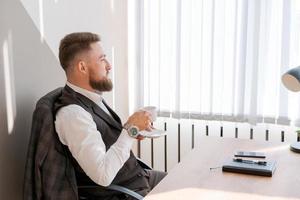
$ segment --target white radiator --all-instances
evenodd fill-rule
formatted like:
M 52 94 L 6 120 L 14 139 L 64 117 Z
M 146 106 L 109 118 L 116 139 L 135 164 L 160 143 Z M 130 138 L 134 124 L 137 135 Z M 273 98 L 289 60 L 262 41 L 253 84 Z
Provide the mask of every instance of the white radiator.
M 213 136 L 235 138 L 242 138 L 256 140 L 287 142 L 293 142 L 298 140 L 297 135 L 295 132 L 296 128 L 291 126 L 285 126 L 270 124 L 259 124 L 255 126 L 252 126 L 247 123 L 242 123 L 213 121 L 195 120 L 180 119 L 180 120 L 168 118 L 158 118 L 156 122 L 154 122 L 154 127 L 168 131 L 166 136 L 154 139 L 145 139 L 142 141 L 137 143 L 133 149 L 137 156 L 150 166 L 157 170 L 168 171 L 175 165 L 182 160 L 182 159 L 188 152 L 194 148 L 197 148 L 201 136 Z

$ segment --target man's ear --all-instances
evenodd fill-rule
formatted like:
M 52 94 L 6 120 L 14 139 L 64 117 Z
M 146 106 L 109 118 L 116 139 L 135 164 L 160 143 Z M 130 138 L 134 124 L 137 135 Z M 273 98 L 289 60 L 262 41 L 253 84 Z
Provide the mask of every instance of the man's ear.
M 88 73 L 88 69 L 86 64 L 85 61 L 81 61 L 83 60 L 79 61 L 77 64 L 77 67 L 78 71 L 85 74 Z

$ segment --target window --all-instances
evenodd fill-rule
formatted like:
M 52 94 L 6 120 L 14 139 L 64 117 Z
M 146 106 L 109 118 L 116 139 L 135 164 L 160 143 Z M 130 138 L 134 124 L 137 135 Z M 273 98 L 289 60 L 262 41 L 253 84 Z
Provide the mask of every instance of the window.
M 132 99 L 132 108 L 148 105 L 153 105 L 159 108 L 161 116 L 168 116 L 178 118 L 192 118 L 214 120 L 240 121 L 254 123 L 261 122 L 287 124 L 292 120 L 300 125 L 300 119 L 299 94 L 288 92 L 281 83 L 281 75 L 290 68 L 300 66 L 300 3 L 296 0 L 257 0 L 253 1 L 241 0 L 176 0 L 140 0 L 131 5 L 135 14 L 135 27 L 129 27 L 134 35 L 129 42 L 134 52 L 131 57 L 134 61 L 132 67 L 133 82 L 130 87 L 137 99 Z M 130 43 L 134 40 L 134 46 Z

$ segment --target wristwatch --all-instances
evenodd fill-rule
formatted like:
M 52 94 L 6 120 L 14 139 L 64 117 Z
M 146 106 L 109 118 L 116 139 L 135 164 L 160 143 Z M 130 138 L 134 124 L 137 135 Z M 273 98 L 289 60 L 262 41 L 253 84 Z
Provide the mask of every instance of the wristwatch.
M 139 130 L 138 127 L 130 124 L 125 124 L 124 127 L 124 129 L 128 132 L 129 136 L 134 137 L 132 138 L 136 138 L 139 134 Z

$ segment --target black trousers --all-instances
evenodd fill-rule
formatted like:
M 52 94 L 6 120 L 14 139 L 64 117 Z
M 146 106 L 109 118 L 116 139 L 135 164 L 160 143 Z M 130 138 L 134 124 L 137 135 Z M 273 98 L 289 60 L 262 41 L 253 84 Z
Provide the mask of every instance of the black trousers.
M 146 196 L 158 183 L 168 174 L 165 172 L 153 170 L 149 170 L 147 169 L 145 170 L 148 175 L 147 179 L 148 177 L 149 188 L 144 189 L 139 191 L 135 191 L 138 193 L 142 195 L 142 196 Z M 134 199 L 135 198 L 129 197 L 125 200 L 129 199 L 128 200 Z
M 105 193 L 105 189 L 102 187 L 97 188 L 79 190 L 79 194 L 81 194 L 79 199 L 86 200 L 134 200 L 136 199 L 126 194 L 121 193 L 117 191 L 111 191 L 109 196 L 104 196 L 101 194 L 107 194 L 107 190 Z M 165 172 L 145 169 L 146 175 L 147 176 L 141 177 L 147 180 L 147 184 L 146 188 L 145 186 L 141 188 L 131 189 L 132 190 L 138 193 L 143 196 L 146 196 L 163 178 L 168 174 Z M 126 187 L 126 185 L 123 186 Z

